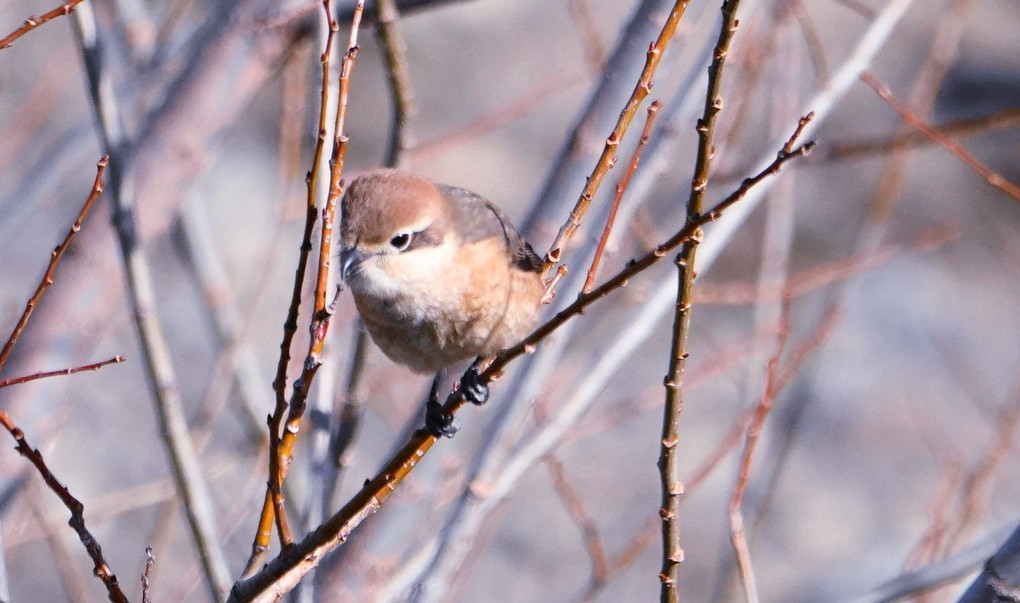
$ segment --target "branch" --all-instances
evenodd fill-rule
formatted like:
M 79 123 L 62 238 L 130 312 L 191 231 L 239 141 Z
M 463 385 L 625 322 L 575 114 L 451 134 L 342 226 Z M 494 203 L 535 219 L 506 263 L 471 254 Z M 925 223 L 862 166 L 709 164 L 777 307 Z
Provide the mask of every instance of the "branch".
M 215 520 L 215 507 L 202 473 L 202 469 L 189 434 L 171 355 L 159 320 L 151 269 L 138 237 L 134 198 L 125 182 L 128 144 L 107 63 L 98 34 L 97 25 L 91 5 L 86 2 L 75 11 L 73 20 L 86 71 L 92 107 L 95 114 L 102 146 L 112 159 L 110 186 L 113 207 L 112 216 L 124 269 L 135 326 L 142 348 L 145 366 L 163 442 L 167 451 L 211 596 L 218 599 L 229 588 L 230 579 Z
M 651 130 L 654 124 L 656 116 L 661 106 L 661 102 L 657 100 L 652 102 L 648 109 L 645 125 L 638 143 L 634 150 L 626 172 L 616 187 L 615 196 L 602 234 L 597 246 L 593 260 L 588 272 L 585 283 L 582 289 L 582 293 L 590 292 L 593 287 L 600 262 L 614 224 L 619 205 L 633 175 L 638 166 L 642 152 L 649 139 Z M 550 292 L 555 289 L 551 285 Z
M 118 603 L 127 603 L 128 599 L 121 590 L 117 578 L 103 557 L 101 546 L 85 525 L 84 516 L 84 507 L 55 476 L 48 467 L 40 451 L 31 447 L 27 441 L 22 430 L 15 425 L 5 412 L 0 411 L 0 422 L 17 442 L 16 450 L 34 465 L 47 485 L 58 497 L 71 513 L 69 524 L 76 532 L 94 564 L 94 573 L 103 583 L 106 588 L 109 600 Z
M 860 78 L 894 109 L 907 124 L 921 132 L 952 153 L 966 165 L 985 179 L 988 183 L 1011 197 L 1016 201 L 1020 201 L 1020 188 L 1002 176 L 979 161 L 958 143 L 943 134 L 920 118 L 896 98 L 889 89 L 877 80 L 874 75 L 869 72 L 862 72 Z
M 679 565 L 683 560 L 683 550 L 680 546 L 679 509 L 683 486 L 680 482 L 676 447 L 680 437 L 679 422 L 683 407 L 682 399 L 686 362 L 689 356 L 687 345 L 689 335 L 697 250 L 701 235 L 700 231 L 686 242 L 674 261 L 679 275 L 668 370 L 664 380 L 665 398 L 658 465 L 662 494 L 659 514 L 662 522 L 662 560 L 659 578 L 661 582 L 660 599 L 663 603 L 675 603 L 679 598 L 677 587 Z M 722 79 L 730 44 L 737 28 L 736 13 L 740 0 L 725 0 L 721 6 L 722 18 L 719 32 L 708 74 L 708 83 L 703 113 L 696 126 L 699 141 L 687 208 L 687 223 L 696 219 L 701 212 L 714 152 L 715 125 L 723 104 L 720 94 Z M 805 126 L 810 117 L 803 119 L 784 150 L 788 150 Z
M 936 144 L 935 140 L 922 131 L 911 131 L 885 138 L 854 141 L 833 144 L 829 150 L 813 161 L 837 161 L 867 157 L 871 155 L 889 153 L 927 144 Z M 991 114 L 951 120 L 931 126 L 944 136 L 969 136 L 991 131 L 1015 127 L 1020 123 L 1020 107 L 1012 107 Z
M 0 41 L 0 50 L 10 47 L 16 39 L 45 23 L 58 17 L 70 14 L 74 9 L 75 5 L 79 4 L 83 0 L 70 0 L 60 6 L 38 17 L 29 17 L 22 26 L 18 28 L 9 34 Z
M 95 201 L 103 192 L 103 177 L 109 162 L 109 155 L 101 158 L 97 164 L 97 173 L 92 189 L 78 215 L 64 239 L 51 254 L 51 258 L 43 277 L 35 292 L 29 300 L 23 313 L 0 353 L 0 370 L 1 372 L 36 306 L 43 295 L 53 282 L 56 268 L 75 236 L 80 230 L 86 216 Z
M 0 388 L 21 384 L 37 380 L 56 376 L 69 375 L 86 371 L 97 371 L 103 367 L 112 364 L 120 363 L 126 361 L 125 357 L 119 355 L 107 360 L 96 363 L 69 368 L 46 372 L 41 372 L 21 377 L 0 380 Z
M 584 187 L 567 221 L 561 228 L 546 255 L 543 276 L 548 277 L 560 260 L 564 248 L 577 230 L 585 213 L 608 170 L 612 168 L 617 159 L 616 152 L 638 108 L 651 89 L 653 76 L 658 66 L 660 59 L 675 31 L 680 19 L 683 15 L 690 0 L 677 0 L 674 5 L 657 39 L 649 48 L 643 70 L 610 135 L 606 140 L 603 150 Z
M 340 177 L 347 140 L 343 130 L 346 113 L 349 78 L 358 49 L 357 38 L 364 0 L 360 1 L 353 17 L 349 46 L 341 66 L 340 87 L 330 163 L 330 186 L 323 219 L 309 349 L 302 373 L 295 382 L 289 403 L 285 392 L 290 355 L 308 262 L 312 249 L 311 238 L 318 213 L 315 198 L 315 184 L 319 181 L 322 157 L 327 135 L 327 116 L 329 105 L 330 58 L 334 36 L 339 27 L 333 16 L 330 0 L 324 0 L 323 5 L 328 29 L 325 48 L 321 56 L 322 74 L 318 136 L 311 169 L 307 177 L 306 220 L 288 315 L 284 327 L 284 337 L 280 347 L 281 353 L 273 386 L 276 393 L 276 406 L 269 420 L 270 451 L 268 487 L 251 555 L 241 578 L 249 577 L 257 571 L 269 548 L 272 526 L 275 521 L 283 547 L 291 546 L 292 539 L 284 511 L 282 485 L 292 457 L 292 451 L 312 380 L 321 363 L 321 354 L 332 311 L 325 303 L 330 263 L 331 236 L 335 211 L 342 188 Z M 288 414 L 284 428 L 284 413 Z

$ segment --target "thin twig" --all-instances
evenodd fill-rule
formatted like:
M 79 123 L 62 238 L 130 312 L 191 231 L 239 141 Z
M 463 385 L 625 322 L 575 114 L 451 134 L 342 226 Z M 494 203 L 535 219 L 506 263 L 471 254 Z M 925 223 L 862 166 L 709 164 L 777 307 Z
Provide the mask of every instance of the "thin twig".
M 30 382 L 35 380 L 57 376 L 68 375 L 86 371 L 97 371 L 103 367 L 112 364 L 120 363 L 126 361 L 125 357 L 119 355 L 107 360 L 96 363 L 52 371 L 36 373 L 31 375 L 15 378 L 0 380 L 0 388 Z
M 144 569 L 140 579 L 142 591 L 142 603 L 152 603 L 150 588 L 150 575 L 155 562 L 155 559 L 152 547 L 146 547 L 145 552 L 146 559 Z
M 330 185 L 325 207 L 322 213 L 322 225 L 320 235 L 318 267 L 310 332 L 309 350 L 303 364 L 302 373 L 294 384 L 289 405 L 289 411 L 279 449 L 282 482 L 288 468 L 313 379 L 322 362 L 322 355 L 326 336 L 334 309 L 333 305 L 327 306 L 327 294 L 331 263 L 332 235 L 336 210 L 343 190 L 342 172 L 348 138 L 345 133 L 345 123 L 351 73 L 358 53 L 357 39 L 363 10 L 356 10 L 353 19 L 348 47 L 341 65 L 339 83 L 338 106 L 334 128 L 333 150 L 330 159 Z M 281 538 L 285 546 L 291 543 Z M 358 5 L 363 8 L 363 1 Z
M 379 0 L 377 32 L 381 40 L 386 58 L 388 83 L 393 114 L 389 145 L 384 163 L 388 167 L 399 167 L 406 162 L 411 142 L 409 119 L 413 111 L 413 91 L 405 55 L 406 45 L 398 26 L 399 12 L 394 0 Z M 338 401 L 334 427 L 330 434 L 328 452 L 331 462 L 321 464 L 330 468 L 324 478 L 327 483 L 323 490 L 322 508 L 324 517 L 332 508 L 332 500 L 340 482 L 341 470 L 345 465 L 359 427 L 363 408 L 358 393 L 361 378 L 364 372 L 368 341 L 367 334 L 359 322 L 354 329 L 354 337 L 350 350 L 350 361 L 342 397 L 337 395 Z
M 94 574 L 104 583 L 110 601 L 127 603 L 128 599 L 121 590 L 116 577 L 104 558 L 100 544 L 86 527 L 84 517 L 84 507 L 55 476 L 48 467 L 40 451 L 31 447 L 27 441 L 22 430 L 15 425 L 5 412 L 0 411 L 0 422 L 17 442 L 16 450 L 34 465 L 47 485 L 58 497 L 71 513 L 69 524 L 76 532 L 94 564 Z
M 525 116 L 542 107 L 546 107 L 552 98 L 586 81 L 586 76 L 574 73 L 558 73 L 539 82 L 523 92 L 517 97 L 504 104 L 477 116 L 464 124 L 426 141 L 416 144 L 408 153 L 408 162 L 415 166 L 431 162 L 449 152 L 497 130 Z
M 764 301 L 779 301 L 785 296 L 797 298 L 878 268 L 896 259 L 911 250 L 929 252 L 960 238 L 960 229 L 950 225 L 943 225 L 924 231 L 908 241 L 880 246 L 873 249 L 804 269 L 789 276 L 785 284 L 761 288 L 752 283 L 739 282 L 729 283 L 703 283 L 695 293 L 695 303 L 702 304 L 744 305 Z
M 651 89 L 653 76 L 661 58 L 690 0 L 677 0 L 674 5 L 657 39 L 649 48 L 643 70 L 611 134 L 606 140 L 602 153 L 587 180 L 584 188 L 567 221 L 561 228 L 546 255 L 543 276 L 547 278 L 560 260 L 565 247 L 579 226 L 584 215 L 608 170 L 612 168 L 617 158 L 616 152 L 638 108 Z
M 802 0 L 788 0 L 786 7 L 795 17 L 802 32 L 815 73 L 816 81 L 823 82 L 829 79 L 829 71 L 824 52 L 824 45 L 820 35 L 805 7 Z
M 327 136 L 327 117 L 329 102 L 330 61 L 334 36 L 339 27 L 334 18 L 330 0 L 323 0 L 327 29 L 326 44 L 320 59 L 322 73 L 317 137 L 311 168 L 306 178 L 307 191 L 305 210 L 305 223 L 300 246 L 298 264 L 294 278 L 290 303 L 284 325 L 284 330 L 273 388 L 275 395 L 275 408 L 269 419 L 269 470 L 267 491 L 250 557 L 242 576 L 253 574 L 269 550 L 272 529 L 275 521 L 281 535 L 281 542 L 285 533 L 289 541 L 289 528 L 283 515 L 282 470 L 279 452 L 282 426 L 287 410 L 286 386 L 293 339 L 297 331 L 299 310 L 308 262 L 312 249 L 312 234 L 318 215 L 315 198 L 315 187 L 320 177 L 321 163 Z
M 966 165 L 986 180 L 988 184 L 1010 196 L 1016 201 L 1020 201 L 1020 188 L 983 164 L 967 151 L 957 142 L 946 136 L 920 118 L 897 99 L 887 87 L 877 80 L 874 75 L 867 71 L 861 73 L 860 78 L 867 84 L 895 110 L 906 123 L 920 131 L 956 156 Z
M 751 419 L 752 413 L 748 410 L 737 415 L 728 430 L 713 448 L 683 482 L 686 496 L 681 499 L 681 504 L 709 478 L 732 451 L 736 449 Z M 641 552 L 650 545 L 656 536 L 661 536 L 661 518 L 656 514 L 634 537 L 610 563 L 610 571 L 607 580 L 602 583 L 593 583 L 584 596 L 584 600 L 593 600 L 597 594 L 603 590 L 610 580 L 621 573 L 636 561 Z
M 594 22 L 587 0 L 567 0 L 569 14 L 579 33 L 584 52 L 586 62 L 593 73 L 600 73 L 606 65 L 606 51 Z
M 927 144 L 936 144 L 935 140 L 923 132 L 913 130 L 889 137 L 877 138 L 832 144 L 829 150 L 814 158 L 814 162 L 838 161 L 861 158 L 877 154 L 889 153 Z M 1020 107 L 1012 107 L 989 114 L 973 117 L 966 117 L 931 125 L 945 137 L 958 136 L 970 136 L 996 130 L 1011 128 L 1020 124 Z
M 401 167 L 406 159 L 407 150 L 413 146 L 408 125 L 408 121 L 414 109 L 413 102 L 413 91 L 406 58 L 406 45 L 401 34 L 398 21 L 400 16 L 395 0 L 377 0 L 377 25 L 376 30 L 382 42 L 387 68 L 387 81 L 391 95 L 393 115 L 388 146 L 384 163 L 388 167 Z
M 410 439 L 370 481 L 341 509 L 301 541 L 282 553 L 256 574 L 236 584 L 227 599 L 231 602 L 273 600 L 289 590 L 319 563 L 323 555 L 341 545 L 363 520 L 377 510 L 431 448 L 437 439 L 423 430 L 417 430 Z M 630 262 L 619 272 L 588 294 L 580 297 L 518 344 L 501 352 L 479 376 L 481 383 L 488 383 L 500 375 L 509 363 L 530 351 L 570 319 L 579 315 L 590 305 L 625 285 L 632 278 L 653 265 L 696 233 L 701 227 L 721 217 L 726 210 L 740 200 L 755 186 L 778 171 L 789 161 L 807 154 L 814 144 L 810 142 L 793 149 L 796 140 L 792 138 L 763 171 L 744 180 L 740 187 L 709 210 L 690 222 L 657 248 Z M 461 391 L 448 395 L 443 411 L 453 415 L 465 404 Z M 512 478 L 520 477 L 516 472 Z
M 16 39 L 45 23 L 58 17 L 70 14 L 75 9 L 73 8 L 83 0 L 70 0 L 60 6 L 38 17 L 29 17 L 24 24 L 5 37 L 0 42 L 0 50 L 10 47 Z
M 685 243 L 674 261 L 679 276 L 668 369 L 664 380 L 665 400 L 658 463 L 661 484 L 662 562 L 658 577 L 661 583 L 660 598 L 661 603 L 674 603 L 679 600 L 677 585 L 679 566 L 685 556 L 680 544 L 679 509 L 684 488 L 679 479 L 677 447 L 680 436 L 680 418 L 683 408 L 683 387 L 687 358 L 695 273 L 696 250 L 701 238 L 700 230 Z M 708 82 L 703 114 L 697 123 L 698 143 L 696 162 L 686 209 L 688 224 L 697 219 L 701 213 L 714 152 L 715 125 L 723 104 L 720 91 L 730 44 L 737 28 L 736 12 L 739 6 L 739 0 L 725 0 L 721 5 L 722 18 L 719 32 L 708 74 Z M 803 119 L 792 140 L 798 136 L 806 123 Z
M 640 139 L 632 154 L 627 170 L 617 185 L 614 200 L 596 250 L 594 258 L 587 274 L 586 280 L 581 293 L 590 292 L 594 284 L 600 262 L 609 238 L 621 200 L 638 165 L 643 150 L 648 141 L 657 113 L 661 106 L 661 102 L 657 100 L 652 102 L 647 111 L 647 116 L 644 128 Z M 549 288 L 554 291 L 554 286 Z
M 790 330 L 789 321 L 789 300 L 786 300 L 783 307 L 781 324 L 774 351 L 768 362 L 765 383 L 762 394 L 746 433 L 746 441 L 740 464 L 737 484 L 729 503 L 730 534 L 747 603 L 758 603 L 758 596 L 756 582 L 745 533 L 741 506 L 750 476 L 752 459 L 765 421 L 772 406 L 776 392 L 777 367 Z
M 80 230 L 86 216 L 95 201 L 103 192 L 103 177 L 109 162 L 109 155 L 101 158 L 97 164 L 97 174 L 91 191 L 69 231 L 61 243 L 55 248 L 43 277 L 34 293 L 29 300 L 19 320 L 0 353 L 0 372 L 3 369 L 14 347 L 27 324 L 32 313 L 41 298 L 53 281 L 56 268 L 75 236 Z
M 594 521 L 585 507 L 583 499 L 570 483 L 565 466 L 554 454 L 546 455 L 545 463 L 548 468 L 552 482 L 566 510 L 582 534 L 584 544 L 590 560 L 592 575 L 591 580 L 593 584 L 605 583 L 609 579 L 610 571 L 610 565 L 603 540 Z
M 282 483 L 288 469 L 313 379 L 322 362 L 321 356 L 333 311 L 332 305 L 327 307 L 326 297 L 330 272 L 332 233 L 335 212 L 343 187 L 341 179 L 347 140 L 344 130 L 350 77 L 358 51 L 357 38 L 365 1 L 360 0 L 353 16 L 348 47 L 341 65 L 338 99 L 330 164 L 329 191 L 323 214 L 313 311 L 311 320 L 309 349 L 300 375 L 293 385 L 290 402 L 279 400 L 285 386 L 286 370 L 293 330 L 281 346 L 281 360 L 277 373 L 284 381 L 276 385 L 278 398 L 276 411 L 270 421 L 270 463 L 269 486 L 252 555 L 243 575 L 252 575 L 268 549 L 269 534 L 274 515 L 282 547 L 290 547 L 292 539 L 283 508 Z M 314 186 L 320 166 L 320 158 L 326 135 L 326 114 L 328 107 L 329 60 L 333 36 L 338 27 L 333 17 L 329 0 L 324 0 L 324 8 L 329 28 L 325 50 L 322 56 L 323 74 L 320 113 L 320 128 L 313 168 L 308 180 L 309 214 L 288 322 L 293 315 L 296 331 L 296 310 L 300 300 L 305 268 L 311 251 L 310 236 L 316 213 Z M 286 422 L 280 432 L 284 411 L 288 409 Z

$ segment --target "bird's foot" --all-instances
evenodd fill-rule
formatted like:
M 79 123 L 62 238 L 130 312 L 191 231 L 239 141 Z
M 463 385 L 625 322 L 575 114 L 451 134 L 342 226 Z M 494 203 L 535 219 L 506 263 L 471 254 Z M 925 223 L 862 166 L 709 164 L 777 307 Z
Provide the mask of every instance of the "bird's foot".
M 452 414 L 444 412 L 442 404 L 436 400 L 430 399 L 427 403 L 425 417 L 425 428 L 428 433 L 438 438 L 443 437 L 448 438 L 452 438 L 460 428 L 461 424 Z
M 482 381 L 479 371 L 479 363 L 477 360 L 467 371 L 462 378 L 460 382 L 460 389 L 463 393 L 465 400 L 479 406 L 486 403 L 489 397 L 489 388 L 487 384 Z

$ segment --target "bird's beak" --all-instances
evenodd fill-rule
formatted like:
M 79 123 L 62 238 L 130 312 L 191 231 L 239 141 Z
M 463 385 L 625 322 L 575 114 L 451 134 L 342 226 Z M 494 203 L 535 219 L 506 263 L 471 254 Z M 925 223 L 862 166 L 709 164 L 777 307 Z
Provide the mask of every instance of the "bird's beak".
M 348 248 L 344 247 L 340 254 L 340 275 L 342 280 L 346 283 L 360 264 L 365 258 L 363 254 L 356 248 Z

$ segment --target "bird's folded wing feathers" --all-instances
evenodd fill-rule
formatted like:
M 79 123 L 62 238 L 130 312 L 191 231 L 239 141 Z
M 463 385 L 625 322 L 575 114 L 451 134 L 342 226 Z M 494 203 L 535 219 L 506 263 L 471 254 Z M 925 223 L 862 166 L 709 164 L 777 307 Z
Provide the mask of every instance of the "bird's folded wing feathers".
M 497 237 L 502 237 L 505 242 L 512 266 L 522 271 L 540 273 L 543 267 L 543 261 L 527 241 L 515 228 L 506 214 L 498 207 L 484 198 L 466 189 L 444 185 L 436 185 L 440 192 L 448 198 L 454 211 L 458 213 L 459 223 L 462 227 L 461 234 L 465 242 L 470 243 Z

